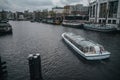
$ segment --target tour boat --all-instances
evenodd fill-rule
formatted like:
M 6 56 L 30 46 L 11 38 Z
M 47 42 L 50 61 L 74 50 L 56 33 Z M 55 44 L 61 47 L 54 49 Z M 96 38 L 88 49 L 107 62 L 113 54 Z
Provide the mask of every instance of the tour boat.
M 84 24 L 84 29 L 93 30 L 94 31 L 107 32 L 117 32 L 117 30 L 116 26 L 108 24 L 103 24 L 105 25 L 101 24 Z
M 79 35 L 76 35 L 72 33 L 64 33 L 63 32 L 62 37 L 67 44 L 71 47 L 79 54 L 83 57 L 88 60 L 98 60 L 105 59 L 110 57 L 110 52 L 106 51 L 103 46 L 94 42 L 90 40 L 88 40 L 84 38 Z

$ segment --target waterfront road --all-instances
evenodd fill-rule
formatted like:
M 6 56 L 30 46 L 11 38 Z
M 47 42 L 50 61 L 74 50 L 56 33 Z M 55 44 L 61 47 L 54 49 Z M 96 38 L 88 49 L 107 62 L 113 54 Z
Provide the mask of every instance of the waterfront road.
M 120 80 L 120 34 L 100 33 L 101 32 L 88 31 L 80 29 L 71 28 L 67 27 L 63 27 L 59 25 L 53 25 L 41 23 L 37 23 L 37 22 L 32 23 L 28 21 L 10 21 L 9 23 L 11 24 L 13 28 L 13 32 L 12 34 L 4 35 L 0 35 L 0 55 L 2 56 L 2 60 L 6 61 L 7 63 L 8 76 L 8 80 L 29 80 L 29 71 L 28 62 L 27 58 L 29 54 L 40 53 L 42 62 L 42 75 L 44 80 Z M 72 32 L 78 34 L 79 34 L 84 37 L 94 41 L 104 46 L 107 50 L 111 52 L 111 56 L 110 59 L 105 60 L 93 61 L 88 61 L 84 59 L 80 56 L 65 43 L 62 39 L 61 34 L 64 32 Z

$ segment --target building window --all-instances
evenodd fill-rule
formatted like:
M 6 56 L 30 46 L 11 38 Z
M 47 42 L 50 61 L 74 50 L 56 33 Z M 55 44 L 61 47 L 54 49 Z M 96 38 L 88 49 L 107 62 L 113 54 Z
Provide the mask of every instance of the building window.
M 106 20 L 103 20 L 104 25 L 106 22 Z
M 116 24 L 116 20 L 113 20 L 113 24 Z
M 117 17 L 117 13 L 118 5 L 118 1 L 113 1 L 109 2 L 109 15 L 108 15 L 111 19 L 113 17 Z
M 106 18 L 107 16 L 107 3 L 101 3 L 100 6 L 100 13 L 99 17 L 102 18 Z
M 111 20 L 108 20 L 108 24 L 111 24 Z
M 92 5 L 89 9 L 90 17 L 92 17 Z
M 93 17 L 95 17 L 95 4 L 93 7 Z
M 101 23 L 101 20 L 99 20 L 99 23 Z

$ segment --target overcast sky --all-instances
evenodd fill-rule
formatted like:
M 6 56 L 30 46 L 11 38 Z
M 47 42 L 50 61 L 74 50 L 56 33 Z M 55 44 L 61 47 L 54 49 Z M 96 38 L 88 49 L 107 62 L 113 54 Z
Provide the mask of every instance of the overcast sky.
M 19 11 L 30 10 L 31 11 L 36 10 L 49 9 L 49 10 L 53 7 L 58 6 L 63 7 L 61 6 L 67 5 L 78 4 L 82 4 L 86 6 L 87 4 L 88 6 L 88 0 L 0 0 L 0 10 L 4 9 L 4 10 Z

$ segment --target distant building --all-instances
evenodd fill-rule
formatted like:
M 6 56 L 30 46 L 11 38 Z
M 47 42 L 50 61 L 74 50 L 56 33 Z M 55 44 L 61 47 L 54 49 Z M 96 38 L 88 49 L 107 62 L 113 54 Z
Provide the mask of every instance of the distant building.
M 51 11 L 48 12 L 48 18 L 55 17 L 56 15 L 56 13 L 51 10 Z
M 2 10 L 1 12 L 0 10 L 0 21 L 3 20 L 5 20 L 6 22 L 7 18 L 7 11 Z
M 15 18 L 14 13 L 10 11 L 7 13 L 7 19 L 12 20 L 16 19 Z
M 116 24 L 120 24 L 120 0 L 97 0 L 95 1 L 90 3 L 89 14 L 89 21 L 94 22 L 101 23 Z
M 64 8 L 62 7 L 56 7 L 52 8 L 52 10 L 56 15 L 56 17 L 63 16 Z
M 24 20 L 24 13 L 22 12 L 16 12 L 15 15 L 16 16 L 16 20 Z
M 88 10 L 88 6 L 83 6 L 83 4 L 78 4 L 76 5 L 72 5 L 70 6 L 70 10 L 72 15 L 83 15 L 88 16 L 88 12 L 89 14 Z
M 41 18 L 45 18 L 46 15 L 45 12 L 43 16 L 43 12 L 39 11 L 34 11 L 32 15 L 32 19 L 39 22 L 41 19 Z
M 71 13 L 71 8 L 70 10 L 71 6 L 70 5 L 66 5 L 65 7 L 64 5 L 64 12 L 63 10 L 64 15 L 70 15 Z
M 56 13 L 63 13 L 64 9 L 63 7 L 55 7 L 51 9 L 53 10 L 52 11 Z
M 32 18 L 32 12 L 29 12 L 29 10 L 25 10 L 24 12 L 24 16 L 25 20 L 31 20 Z
M 45 9 L 41 11 L 40 16 L 42 18 L 47 18 L 49 13 L 47 9 Z

